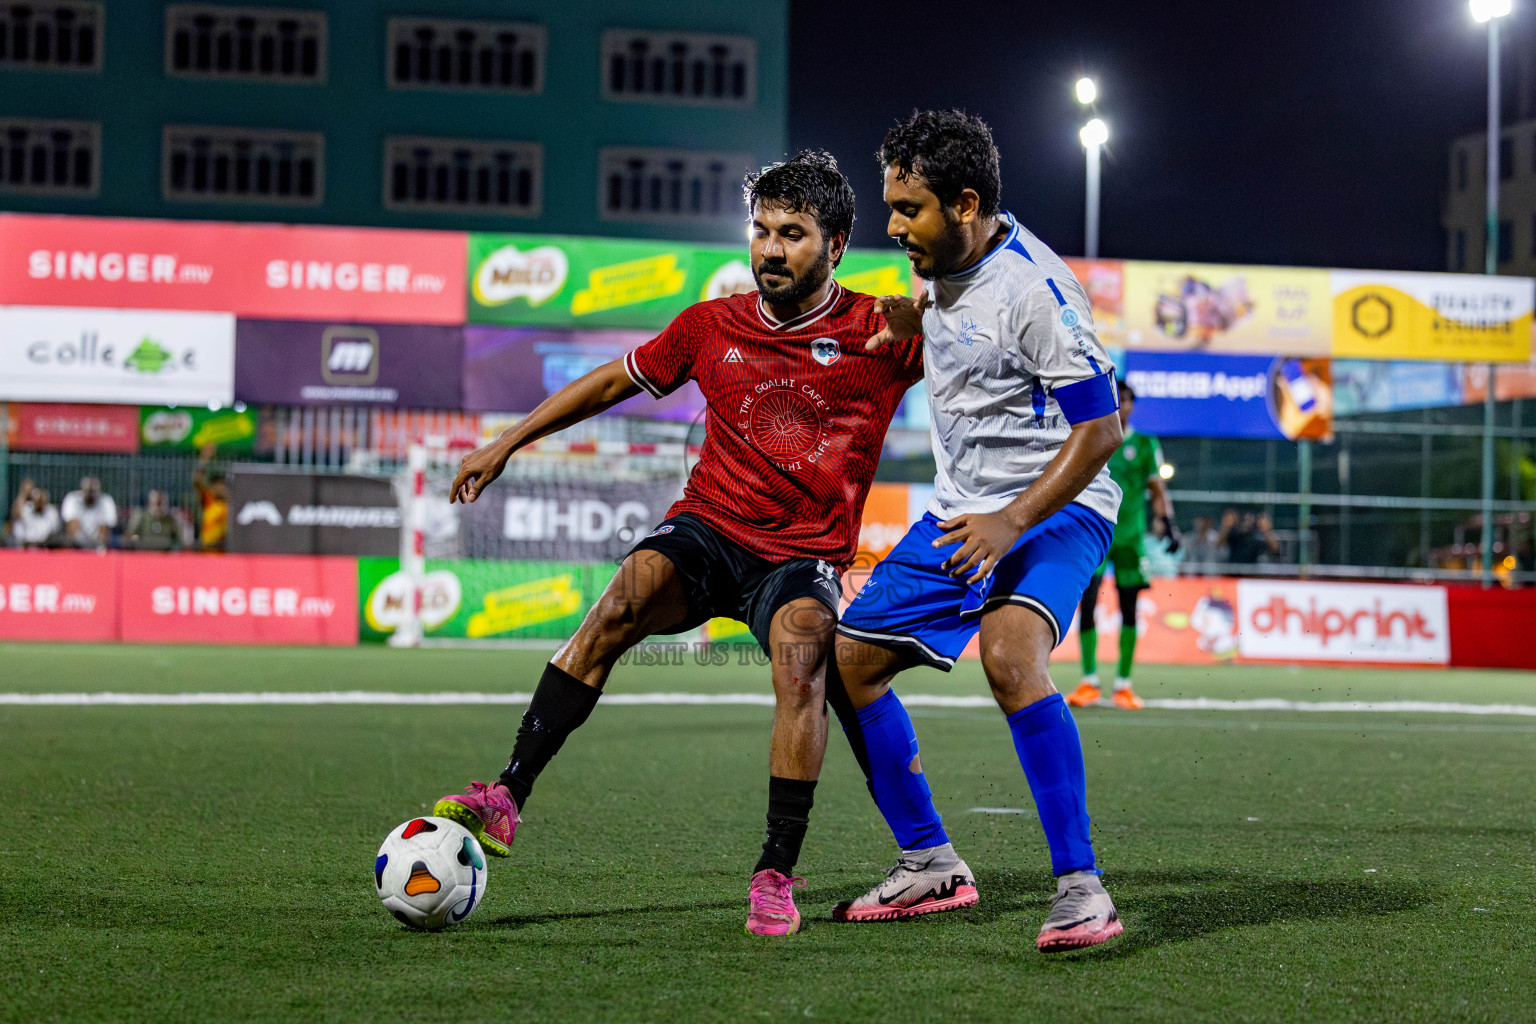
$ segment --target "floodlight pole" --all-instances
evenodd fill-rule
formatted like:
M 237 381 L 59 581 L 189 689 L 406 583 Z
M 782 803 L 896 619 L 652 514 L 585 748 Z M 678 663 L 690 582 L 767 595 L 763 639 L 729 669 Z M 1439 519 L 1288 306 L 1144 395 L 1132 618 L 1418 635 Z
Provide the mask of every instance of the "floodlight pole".
M 1499 224 L 1499 190 L 1501 137 L 1500 124 L 1500 73 L 1499 16 L 1488 19 L 1488 43 L 1486 193 L 1485 274 L 1498 274 Z M 1487 367 L 1482 445 L 1481 510 L 1482 525 L 1480 550 L 1481 582 L 1484 589 L 1493 585 L 1494 516 L 1493 509 L 1494 485 L 1494 436 L 1496 413 L 1495 366 L 1491 361 Z
M 1086 187 L 1085 226 L 1085 257 L 1089 259 L 1098 258 L 1100 209 L 1100 156 L 1101 146 L 1097 142 L 1086 145 Z

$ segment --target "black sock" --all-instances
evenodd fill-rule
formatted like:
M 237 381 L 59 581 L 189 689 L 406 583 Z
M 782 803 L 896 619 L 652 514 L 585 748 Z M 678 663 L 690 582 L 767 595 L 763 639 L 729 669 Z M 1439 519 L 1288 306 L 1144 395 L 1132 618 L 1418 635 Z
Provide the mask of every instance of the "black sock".
M 771 776 L 769 784 L 769 806 L 767 816 L 767 836 L 760 859 L 753 873 L 769 868 L 776 870 L 785 875 L 791 875 L 798 859 L 807 828 L 814 797 L 815 781 L 798 780 Z
M 546 666 L 529 706 L 522 719 L 510 762 L 500 777 L 519 809 L 524 807 L 536 778 L 561 747 L 568 736 L 585 722 L 599 699 L 601 691 L 584 683 L 550 663 Z

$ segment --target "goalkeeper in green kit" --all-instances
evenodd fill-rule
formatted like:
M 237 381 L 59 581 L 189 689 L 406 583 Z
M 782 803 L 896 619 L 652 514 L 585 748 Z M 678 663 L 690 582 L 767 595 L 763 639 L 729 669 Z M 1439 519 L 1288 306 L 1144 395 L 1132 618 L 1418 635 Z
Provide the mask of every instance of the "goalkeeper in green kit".
M 1173 532 L 1171 496 L 1160 472 L 1164 460 L 1158 439 L 1135 431 L 1128 423 L 1136 400 L 1132 388 L 1123 381 L 1118 383 L 1123 442 L 1107 462 L 1110 475 L 1123 494 L 1109 553 L 1088 584 L 1078 610 L 1083 675 L 1081 684 L 1067 699 L 1073 707 L 1097 704 L 1103 699 L 1097 669 L 1097 636 L 1095 613 L 1099 589 L 1107 567 L 1112 566 L 1122 619 L 1119 662 L 1112 697 L 1115 706 L 1128 710 L 1139 710 L 1144 704 L 1134 691 L 1131 678 L 1137 635 L 1137 594 L 1148 586 L 1145 545 L 1148 524 L 1146 492 L 1151 491 L 1152 514 L 1164 520 L 1171 541 L 1177 542 Z

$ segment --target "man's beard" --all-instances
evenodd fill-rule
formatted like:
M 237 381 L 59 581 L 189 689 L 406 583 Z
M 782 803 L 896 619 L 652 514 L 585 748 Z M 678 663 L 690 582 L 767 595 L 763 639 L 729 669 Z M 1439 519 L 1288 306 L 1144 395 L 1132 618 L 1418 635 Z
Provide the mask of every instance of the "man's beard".
M 803 274 L 795 277 L 786 264 L 763 261 L 754 272 L 760 296 L 764 302 L 786 305 L 792 305 L 806 300 L 824 285 L 832 272 L 829 247 L 824 247 L 817 259 Z M 765 281 L 763 270 L 770 267 L 784 272 L 785 277 L 771 277 Z
M 962 263 L 966 254 L 967 244 L 959 228 L 959 219 L 951 217 L 949 210 L 945 208 L 944 215 L 946 231 L 926 247 L 905 246 L 909 250 L 929 255 L 929 264 L 925 267 L 913 263 L 914 273 L 927 281 L 949 274 Z

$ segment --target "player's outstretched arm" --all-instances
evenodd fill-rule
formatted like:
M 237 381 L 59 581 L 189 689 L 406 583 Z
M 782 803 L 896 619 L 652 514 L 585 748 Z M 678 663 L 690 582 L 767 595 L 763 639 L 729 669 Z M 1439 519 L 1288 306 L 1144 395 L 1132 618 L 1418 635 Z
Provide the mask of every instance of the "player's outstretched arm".
M 626 372 L 622 358 L 597 368 L 551 395 L 519 423 L 505 431 L 495 440 L 465 456 L 451 488 L 450 501 L 472 502 L 500 475 L 511 456 L 525 445 L 589 418 L 639 393 L 640 389 Z
M 991 514 L 965 514 L 939 524 L 946 533 L 933 542 L 935 548 L 960 543 L 960 548 L 946 559 L 945 565 L 955 577 L 975 569 L 966 582 L 975 583 L 986 577 L 1021 535 L 1063 508 L 1087 487 L 1122 442 L 1122 431 L 1117 411 L 1073 425 L 1068 439 L 1047 466 L 1043 473 L 1006 507 Z

